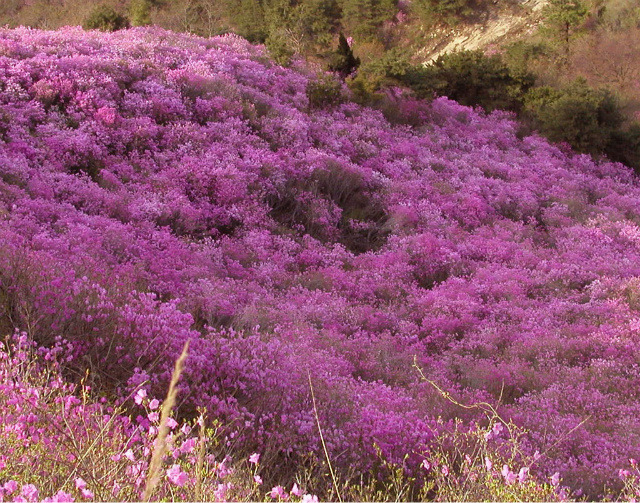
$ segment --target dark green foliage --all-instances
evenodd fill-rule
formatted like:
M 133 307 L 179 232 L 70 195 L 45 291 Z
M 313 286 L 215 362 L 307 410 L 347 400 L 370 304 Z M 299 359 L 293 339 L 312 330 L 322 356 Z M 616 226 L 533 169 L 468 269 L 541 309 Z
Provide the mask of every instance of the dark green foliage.
M 397 0 L 340 0 L 342 11 L 342 25 L 349 34 L 358 40 L 370 40 L 375 38 L 379 29 L 384 22 L 391 19 L 395 15 L 397 8 Z
M 543 31 L 552 36 L 567 47 L 576 29 L 586 18 L 588 13 L 587 9 L 581 0 L 550 0 L 544 10 L 545 22 Z
M 264 43 L 268 34 L 262 0 L 228 0 L 224 2 L 227 11 L 227 15 L 232 19 L 232 24 L 236 33 L 253 43 Z
M 152 5 L 149 0 L 132 0 L 129 7 L 129 13 L 132 26 L 146 26 L 151 24 L 151 20 L 150 15 Z
M 129 21 L 127 17 L 117 12 L 111 7 L 103 5 L 99 5 L 93 9 L 83 24 L 84 29 L 90 30 L 95 29 L 103 31 L 115 31 L 129 27 Z
M 552 141 L 568 143 L 578 151 L 593 154 L 601 152 L 610 144 L 614 131 L 618 130 L 622 123 L 622 116 L 615 97 L 606 90 L 595 90 L 589 87 L 584 80 L 579 79 L 564 89 L 555 89 L 548 87 L 533 88 L 526 96 L 525 114 L 531 121 L 533 126 Z
M 295 54 L 310 54 L 330 44 L 339 21 L 339 10 L 335 0 L 309 0 L 302 2 L 290 0 L 264 0 L 263 5 L 267 37 L 266 44 L 273 58 L 280 64 L 287 64 Z
M 640 124 L 635 123 L 625 130 L 616 130 L 612 131 L 609 141 L 604 150 L 605 153 L 611 160 L 619 162 L 631 167 L 640 175 Z
M 521 40 L 507 45 L 504 57 L 505 61 L 509 68 L 511 73 L 515 75 L 523 75 L 527 74 L 531 63 L 538 59 L 547 55 L 546 46 L 542 43 L 535 43 Z
M 499 56 L 486 56 L 480 51 L 462 51 L 441 56 L 434 62 L 426 67 L 418 66 L 411 67 L 400 79 L 422 97 L 446 96 L 468 106 L 479 106 L 488 111 L 497 109 L 519 111 L 522 105 L 522 96 L 534 83 L 533 75 L 527 74 L 513 75 Z
M 442 21 L 453 24 L 461 18 L 468 17 L 480 8 L 480 2 L 475 0 L 413 0 L 411 7 L 414 12 L 424 21 L 428 22 L 437 21 Z
M 345 78 L 354 72 L 360 66 L 360 59 L 355 57 L 351 48 L 345 36 L 340 32 L 338 48 L 330 57 L 328 67 L 331 71 L 338 73 L 343 78 Z
M 306 89 L 306 93 L 309 100 L 309 106 L 312 108 L 325 108 L 334 106 L 344 101 L 342 89 L 342 84 L 335 78 L 330 75 L 324 75 L 314 80 L 310 80 Z

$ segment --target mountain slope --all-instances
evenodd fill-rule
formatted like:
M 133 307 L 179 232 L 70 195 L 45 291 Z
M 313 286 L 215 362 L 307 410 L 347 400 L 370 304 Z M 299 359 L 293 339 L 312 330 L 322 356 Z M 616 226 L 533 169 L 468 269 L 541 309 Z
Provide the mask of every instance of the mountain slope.
M 392 461 L 409 452 L 414 463 L 435 432 L 450 427 L 453 417 L 482 419 L 447 402 L 411 368 L 414 360 L 428 377 L 466 403 L 482 400 L 500 404 L 500 413 L 532 430 L 526 448 L 546 454 L 538 469 L 549 475 L 559 469 L 567 484 L 593 495 L 617 480 L 617 469 L 640 447 L 640 337 L 640 187 L 629 169 L 559 149 L 536 137 L 518 138 L 516 124 L 503 112 L 486 116 L 442 98 L 429 104 L 398 97 L 392 116 L 347 101 L 322 107 L 310 104 L 306 89 L 316 78 L 307 68 L 283 69 L 270 62 L 264 51 L 233 35 L 206 40 L 148 28 L 105 34 L 72 29 L 50 32 L 21 29 L 0 31 L 0 317 L 5 334 L 19 327 L 46 346 L 61 336 L 72 343 L 71 367 L 94 369 L 100 388 L 121 394 L 144 381 L 160 396 L 185 339 L 192 339 L 180 411 L 190 415 L 198 405 L 242 428 L 243 446 L 288 463 L 319 445 L 309 387 L 312 380 L 327 444 L 336 465 L 367 469 L 375 462 L 377 447 Z

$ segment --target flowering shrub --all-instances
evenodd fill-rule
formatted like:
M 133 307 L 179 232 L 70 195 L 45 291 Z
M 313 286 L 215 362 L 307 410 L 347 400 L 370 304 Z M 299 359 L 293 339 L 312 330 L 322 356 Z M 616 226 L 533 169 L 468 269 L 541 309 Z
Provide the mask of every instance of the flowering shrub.
M 519 442 L 524 456 L 545 453 L 535 472 L 546 485 L 556 473 L 567 493 L 595 497 L 624 490 L 619 474 L 640 447 L 639 381 L 640 279 L 640 185 L 629 169 L 552 146 L 537 136 L 518 138 L 516 124 L 502 111 L 486 115 L 442 98 L 426 104 L 398 95 L 398 118 L 391 125 L 382 113 L 341 99 L 326 107 L 310 106 L 307 90 L 317 76 L 308 67 L 281 68 L 269 60 L 264 50 L 232 35 L 205 39 L 142 27 L 110 34 L 67 28 L 59 31 L 0 30 L 0 331 L 23 330 L 42 347 L 55 348 L 64 343 L 64 368 L 69 376 L 86 375 L 94 392 L 125 399 L 144 387 L 149 404 L 165 394 L 175 360 L 187 340 L 192 344 L 181 383 L 176 418 L 195 421 L 201 408 L 224 425 L 218 434 L 232 445 L 239 460 L 259 451 L 264 466 L 278 466 L 278 475 L 252 474 L 289 493 L 296 467 L 312 452 L 324 457 L 317 424 L 322 428 L 328 456 L 338 472 L 349 468 L 361 473 L 379 468 L 379 456 L 413 474 L 440 437 L 457 432 L 456 419 L 487 427 L 482 411 L 461 409 L 420 378 L 412 364 L 462 403 L 492 402 L 503 419 L 528 432 Z M 92 461 L 95 473 L 66 472 L 54 487 L 43 485 L 44 475 L 31 471 L 25 481 L 47 498 L 59 489 L 79 500 L 87 490 L 97 498 L 138 498 L 136 491 L 114 495 L 98 483 L 103 465 Z M 529 464 L 494 459 L 495 470 L 477 475 L 508 482 Z M 143 474 L 143 443 L 117 464 L 129 480 Z M 178 458 L 168 466 L 167 485 L 177 494 L 192 484 Z M 140 425 L 123 419 L 111 449 L 122 449 Z M 317 422 L 309 383 L 316 391 Z M 59 417 L 52 413 L 36 430 Z M 538 497 L 553 497 L 542 485 Z M 22 497 L 36 498 L 29 486 Z M 446 466 L 458 475 L 462 466 Z

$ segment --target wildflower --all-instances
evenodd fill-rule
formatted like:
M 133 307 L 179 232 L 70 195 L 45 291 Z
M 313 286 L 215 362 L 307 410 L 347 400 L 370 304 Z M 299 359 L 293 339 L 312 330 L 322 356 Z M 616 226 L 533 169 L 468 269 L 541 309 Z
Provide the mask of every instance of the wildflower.
M 126 458 L 132 462 L 135 462 L 135 456 L 131 448 L 127 450 L 124 455 Z
M 271 498 L 276 499 L 285 500 L 289 497 L 282 486 L 278 485 L 278 486 L 273 487 L 270 493 Z
M 10 494 L 16 491 L 18 487 L 18 483 L 14 480 L 10 480 L 4 484 L 3 488 L 6 494 Z
M 254 475 L 253 478 L 255 483 L 259 485 L 261 485 L 263 482 L 262 478 L 258 475 Z
M 147 391 L 144 389 L 140 389 L 136 394 L 134 400 L 136 404 L 140 405 L 147 396 Z
M 491 460 L 487 457 L 485 457 L 485 466 L 487 470 L 487 471 L 491 471 L 493 467 L 493 464 Z
M 302 497 L 301 503 L 318 503 L 318 498 L 316 495 L 304 494 Z
M 193 438 L 189 438 L 191 439 L 188 439 L 181 445 L 180 450 L 181 453 L 186 454 L 193 452 L 194 449 L 197 443 L 197 439 Z
M 27 484 L 22 486 L 21 491 L 21 496 L 25 498 L 27 502 L 28 501 L 37 501 L 38 499 L 38 491 L 36 487 L 32 484 Z
M 292 488 L 290 492 L 292 495 L 300 497 L 303 493 L 301 489 L 297 486 L 297 483 L 294 483 Z
M 501 472 L 504 478 L 507 485 L 511 485 L 515 482 L 516 478 L 516 475 L 510 470 L 509 466 L 505 464 L 502 468 Z
M 523 483 L 528 479 L 529 473 L 529 468 L 527 467 L 522 467 L 519 472 L 518 475 L 518 479 L 519 483 Z
M 635 467 L 637 464 L 637 460 L 633 458 L 630 458 L 629 461 L 631 465 L 631 466 Z
M 449 475 L 449 469 L 447 465 L 443 465 L 441 469 L 442 474 L 445 476 L 445 477 Z
M 155 410 L 158 409 L 159 405 L 159 400 L 158 400 L 154 398 L 149 403 L 149 407 L 151 410 Z
M 178 423 L 173 418 L 169 417 L 167 421 L 167 426 L 172 430 L 178 426 Z
M 261 455 L 257 453 L 253 453 L 249 458 L 249 462 L 257 465 L 259 461 L 260 456 Z
M 227 494 L 232 487 L 233 487 L 231 483 L 220 483 L 217 488 L 214 492 L 214 496 L 215 500 L 220 501 L 225 501 L 230 498 L 227 498 Z
M 158 412 L 152 412 L 148 414 L 149 421 L 156 422 L 159 420 L 159 416 Z
M 188 476 L 183 472 L 178 464 L 174 464 L 171 468 L 167 470 L 167 476 L 170 482 L 180 487 L 184 486 L 188 480 Z
M 92 491 L 90 491 L 86 486 L 86 482 L 81 478 L 79 477 L 75 479 L 75 483 L 76 489 L 78 489 L 81 493 L 84 498 L 89 499 L 93 499 L 94 495 Z
M 44 502 L 58 503 L 69 502 L 73 502 L 75 501 L 73 497 L 69 494 L 61 490 L 60 491 L 50 498 L 45 498 Z
M 559 472 L 555 472 L 550 479 L 551 480 L 551 484 L 555 487 L 559 485 L 560 479 L 560 477 Z
M 630 476 L 630 472 L 628 470 L 624 469 L 620 469 L 618 472 L 619 477 L 622 479 L 624 479 Z
M 431 467 L 430 463 L 425 459 L 426 460 L 423 460 L 421 464 L 424 469 L 428 471 Z
M 180 430 L 185 436 L 190 434 L 189 433 L 193 430 L 192 429 L 189 425 L 185 423 L 181 428 Z

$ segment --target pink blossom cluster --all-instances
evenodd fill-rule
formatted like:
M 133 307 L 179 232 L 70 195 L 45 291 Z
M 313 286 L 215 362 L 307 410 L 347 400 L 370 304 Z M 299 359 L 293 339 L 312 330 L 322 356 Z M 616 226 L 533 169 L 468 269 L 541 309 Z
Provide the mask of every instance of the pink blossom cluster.
M 149 28 L 106 34 L 67 28 L 58 31 L 0 30 L 0 328 L 25 330 L 44 347 L 65 343 L 64 362 L 72 370 L 99 369 L 103 386 L 125 398 L 144 385 L 152 397 L 164 395 L 173 364 L 186 340 L 193 341 L 182 384 L 179 413 L 189 418 L 201 406 L 226 422 L 244 425 L 239 434 L 247 454 L 257 451 L 295 465 L 296 455 L 321 450 L 318 421 L 335 465 L 370 469 L 379 451 L 396 462 L 450 426 L 453 418 L 481 419 L 480 410 L 463 410 L 446 400 L 412 368 L 414 361 L 428 378 L 466 404 L 483 400 L 498 405 L 500 414 L 531 431 L 525 448 L 546 453 L 539 469 L 551 478 L 557 471 L 566 485 L 596 495 L 620 482 L 617 473 L 640 448 L 640 184 L 628 168 L 555 147 L 536 136 L 519 137 L 517 124 L 506 113 L 483 114 L 442 98 L 426 104 L 398 94 L 392 123 L 381 112 L 348 102 L 321 109 L 308 106 L 307 84 L 316 78 L 308 67 L 281 68 L 269 60 L 264 50 L 232 35 L 206 39 Z M 16 434 L 26 438 L 43 433 L 27 421 Z M 176 468 L 171 475 L 179 487 L 184 479 Z M 521 476 L 509 470 L 507 480 Z

